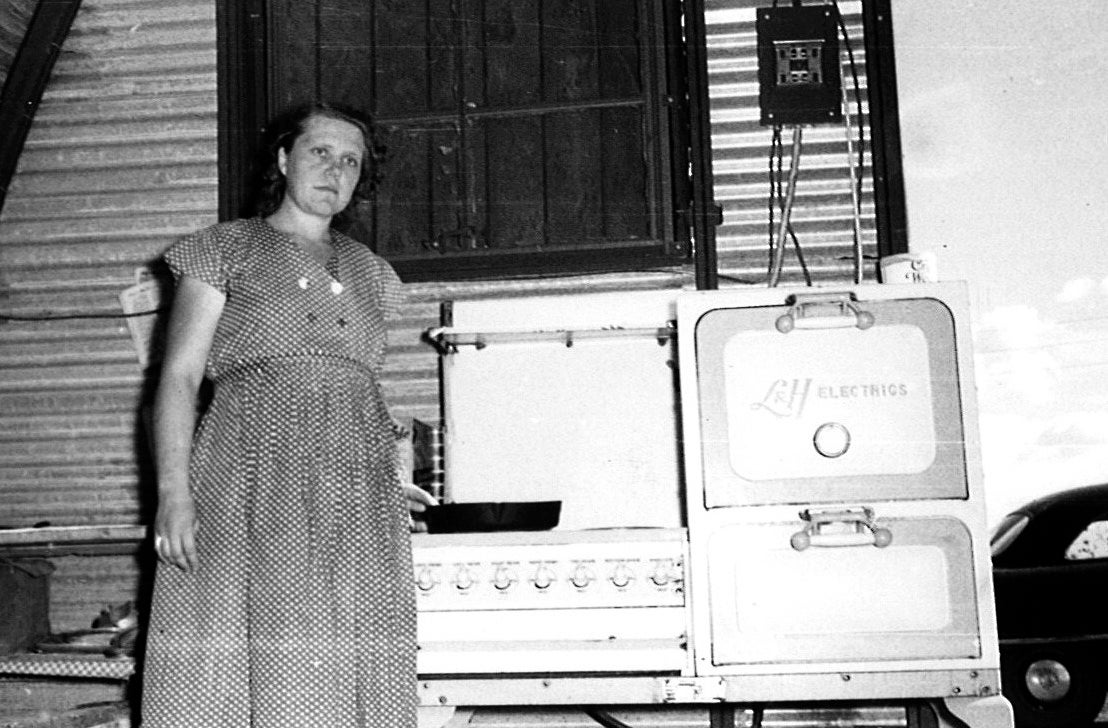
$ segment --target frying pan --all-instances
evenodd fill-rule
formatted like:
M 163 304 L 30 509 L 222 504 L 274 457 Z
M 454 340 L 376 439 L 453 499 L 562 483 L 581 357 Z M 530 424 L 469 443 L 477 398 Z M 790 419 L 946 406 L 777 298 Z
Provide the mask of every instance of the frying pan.
M 495 502 L 449 503 L 428 507 L 422 516 L 427 525 L 428 533 L 451 533 L 549 530 L 556 526 L 560 518 L 561 501 L 531 501 L 527 502 Z

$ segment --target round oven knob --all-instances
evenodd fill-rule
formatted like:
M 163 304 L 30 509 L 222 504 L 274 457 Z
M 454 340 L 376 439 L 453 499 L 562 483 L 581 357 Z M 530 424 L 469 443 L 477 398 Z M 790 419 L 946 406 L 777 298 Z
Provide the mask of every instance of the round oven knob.
M 538 567 L 533 577 L 533 581 L 534 585 L 537 589 L 544 590 L 550 587 L 557 576 L 550 567 L 544 565 Z
M 626 564 L 621 563 L 616 565 L 610 577 L 611 583 L 616 587 L 621 589 L 627 587 L 634 578 L 634 574 Z
M 437 581 L 431 568 L 425 567 L 417 574 L 416 583 L 418 589 L 425 592 L 430 591 L 436 585 Z
M 460 591 L 466 591 L 473 587 L 476 582 L 473 572 L 467 566 L 460 566 L 455 574 L 454 581 L 455 587 Z
M 580 589 L 585 588 L 594 581 L 595 576 L 589 568 L 583 565 L 579 565 L 575 569 L 571 578 L 571 583 L 576 587 Z
M 817 428 L 813 436 L 813 443 L 817 452 L 825 458 L 837 458 L 846 453 L 851 444 L 851 438 L 849 430 L 841 424 L 836 422 L 829 422 L 821 425 Z
M 657 586 L 664 586 L 670 582 L 672 578 L 671 569 L 671 563 L 660 561 L 655 563 L 655 567 L 650 577 L 651 581 Z
M 518 578 L 513 570 L 504 566 L 500 566 L 496 571 L 494 575 L 493 582 L 494 587 L 498 590 L 503 591 L 510 589 L 518 580 Z

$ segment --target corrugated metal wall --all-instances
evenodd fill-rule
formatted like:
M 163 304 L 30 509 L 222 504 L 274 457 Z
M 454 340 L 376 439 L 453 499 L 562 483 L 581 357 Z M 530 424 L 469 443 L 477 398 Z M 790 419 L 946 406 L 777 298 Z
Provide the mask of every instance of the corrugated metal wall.
M 6 81 L 8 71 L 13 61 L 36 5 L 36 0 L 0 0 L 0 89 Z
M 759 116 L 755 8 L 771 5 L 764 0 L 706 0 L 707 48 L 715 199 L 725 210 L 717 241 L 721 287 L 731 282 L 765 283 L 767 275 L 769 238 L 767 200 L 769 185 L 770 130 L 759 125 Z M 843 86 L 848 90 L 851 133 L 842 125 L 805 127 L 792 222 L 813 278 L 819 281 L 850 280 L 853 273 L 853 214 L 849 166 L 857 163 L 857 133 L 859 121 L 848 54 L 840 36 Z M 858 71 L 865 116 L 865 58 L 860 1 L 838 3 L 844 19 Z M 867 135 L 861 222 L 864 253 L 869 257 L 877 255 Z M 782 281 L 803 283 L 795 252 L 789 244 Z M 784 167 L 788 170 L 791 130 L 786 130 Z M 868 261 L 867 278 L 872 282 L 873 260 Z M 854 151 L 848 151 L 848 136 Z
M 25 525 L 44 520 L 56 525 L 139 522 L 144 506 L 144 444 L 137 420 L 145 381 L 119 304 L 118 293 L 135 281 L 135 270 L 150 263 L 178 235 L 214 221 L 217 207 L 215 10 L 213 0 L 84 0 L 66 39 L 32 126 L 0 219 L 0 311 L 26 320 L 0 320 L 0 525 Z M 132 597 L 137 576 L 133 560 L 123 557 L 68 558 L 58 560 L 53 613 L 55 628 L 85 627 L 105 603 Z

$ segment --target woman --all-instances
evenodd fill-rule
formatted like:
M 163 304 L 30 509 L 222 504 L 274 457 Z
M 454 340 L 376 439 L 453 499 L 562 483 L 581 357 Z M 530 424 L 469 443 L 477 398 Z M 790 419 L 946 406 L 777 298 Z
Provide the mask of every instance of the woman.
M 401 302 L 401 283 L 389 265 L 362 245 L 329 228 L 332 221 L 373 178 L 369 128 L 355 116 L 326 104 L 294 112 L 278 130 L 271 148 L 270 199 L 261 216 L 212 226 L 181 240 L 164 255 L 177 281 L 153 423 L 159 487 L 154 546 L 159 556 L 144 665 L 143 725 L 147 728 L 321 726 L 415 726 L 415 613 L 407 506 L 422 510 L 420 489 L 402 486 L 397 476 L 396 425 L 382 399 L 378 381 L 384 356 L 386 326 Z M 198 426 L 194 427 L 198 387 L 205 376 L 214 382 L 213 398 Z

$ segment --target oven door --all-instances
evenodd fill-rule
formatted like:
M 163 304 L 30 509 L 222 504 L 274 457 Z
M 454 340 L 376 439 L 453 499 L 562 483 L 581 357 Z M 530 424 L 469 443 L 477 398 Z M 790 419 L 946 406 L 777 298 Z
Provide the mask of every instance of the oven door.
M 941 300 L 926 297 L 863 302 L 815 297 L 796 305 L 725 307 L 704 311 L 695 324 L 696 364 L 705 507 L 967 498 L 967 482 L 957 349 L 953 313 Z
M 747 523 L 719 527 L 707 541 L 712 661 L 716 666 L 735 665 L 903 661 L 980 657 L 981 653 L 976 584 L 969 531 L 961 521 L 948 517 L 876 519 L 865 509 L 837 509 L 805 513 L 806 521 Z

